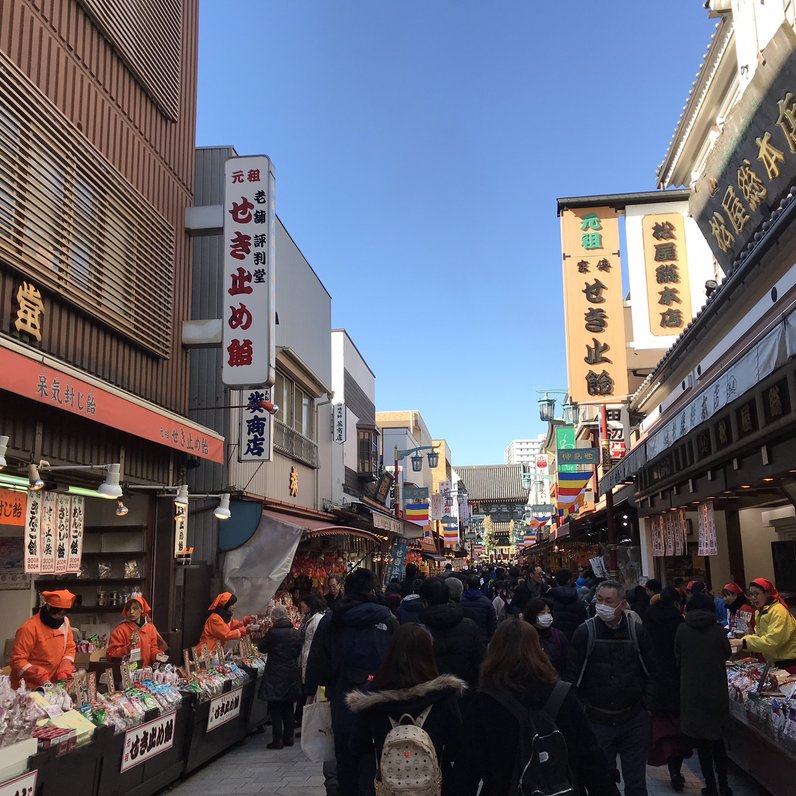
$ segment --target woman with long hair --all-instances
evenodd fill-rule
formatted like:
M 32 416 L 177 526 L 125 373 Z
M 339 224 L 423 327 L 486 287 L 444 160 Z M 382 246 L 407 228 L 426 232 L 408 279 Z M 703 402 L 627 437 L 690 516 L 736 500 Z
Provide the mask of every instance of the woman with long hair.
M 569 643 L 564 633 L 552 626 L 553 618 L 548 602 L 540 598 L 531 598 L 523 608 L 523 618 L 536 629 L 542 648 L 558 673 L 562 675 L 566 660 Z
M 353 690 L 346 698 L 346 703 L 356 716 L 351 741 L 351 753 L 380 761 L 384 740 L 394 724 L 407 714 L 416 720 L 428 710 L 422 725 L 433 743 L 442 774 L 442 793 L 458 793 L 449 787 L 451 761 L 455 754 L 461 726 L 461 716 L 458 698 L 467 687 L 464 681 L 450 674 L 439 675 L 434 656 L 432 637 L 424 627 L 416 622 L 401 625 L 394 633 L 384 661 L 375 674 L 366 691 Z
M 528 761 L 518 759 L 525 744 L 521 740 L 521 732 L 529 733 L 531 728 L 521 725 L 519 717 L 534 711 L 545 711 L 556 724 L 566 743 L 568 764 L 577 792 L 588 792 L 589 796 L 619 796 L 612 770 L 604 756 L 580 702 L 567 685 L 557 686 L 559 676 L 542 649 L 536 629 L 527 621 L 507 621 L 500 624 L 491 641 L 480 675 L 479 691 L 468 707 L 464 719 L 464 730 L 454 769 L 454 790 L 457 796 L 475 796 L 481 783 L 480 796 L 503 796 L 517 792 L 510 787 L 518 781 L 518 774 Z M 560 704 L 556 712 L 550 700 L 555 691 Z

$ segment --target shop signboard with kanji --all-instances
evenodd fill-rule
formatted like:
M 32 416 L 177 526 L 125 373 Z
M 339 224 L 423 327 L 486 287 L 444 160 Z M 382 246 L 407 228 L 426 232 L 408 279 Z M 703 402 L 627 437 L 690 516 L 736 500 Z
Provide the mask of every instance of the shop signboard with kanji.
M 568 380 L 570 401 L 577 403 L 611 402 L 628 394 L 628 380 L 618 218 L 615 209 L 603 207 L 564 209 L 561 216 Z
M 244 392 L 236 393 L 236 401 L 240 404 L 239 415 L 239 433 L 238 462 L 263 462 L 272 460 L 273 450 L 273 415 L 264 408 L 262 402 L 271 402 L 271 388 Z
M 703 175 L 695 184 L 689 202 L 689 210 L 701 229 L 722 269 L 728 274 L 746 247 L 770 220 L 796 179 L 796 35 L 788 23 L 781 27 L 761 54 L 760 63 L 744 93 L 728 115 L 707 159 Z
M 271 386 L 275 379 L 274 288 L 275 246 L 274 172 L 270 159 L 265 156 L 229 158 L 225 165 L 224 190 L 224 222 L 223 275 L 221 292 L 223 338 L 222 381 L 228 386 L 261 388 Z
M 152 721 L 143 724 L 126 731 L 124 741 L 120 772 L 122 773 L 144 762 L 173 747 L 176 716 L 176 712 L 171 712 Z

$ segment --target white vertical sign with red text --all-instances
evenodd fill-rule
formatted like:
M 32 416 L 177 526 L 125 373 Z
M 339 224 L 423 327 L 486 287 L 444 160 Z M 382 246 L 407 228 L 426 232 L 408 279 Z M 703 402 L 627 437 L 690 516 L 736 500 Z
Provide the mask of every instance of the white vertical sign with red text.
M 222 296 L 223 353 L 222 380 L 225 385 L 236 387 L 265 387 L 273 385 L 275 376 L 274 281 L 276 225 L 274 203 L 274 174 L 270 159 L 265 156 L 229 158 L 225 164 L 224 187 L 224 242 Z

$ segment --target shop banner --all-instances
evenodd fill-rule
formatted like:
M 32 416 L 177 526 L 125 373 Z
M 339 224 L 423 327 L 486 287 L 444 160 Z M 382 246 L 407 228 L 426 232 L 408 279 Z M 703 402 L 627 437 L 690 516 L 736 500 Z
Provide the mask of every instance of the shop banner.
M 431 496 L 431 520 L 441 521 L 443 514 L 443 507 L 444 503 L 443 499 L 443 495 L 438 493 Z
M 42 506 L 42 494 L 38 492 L 29 492 L 27 500 L 25 528 L 24 573 L 29 574 L 39 574 L 42 570 L 40 529 Z
M 185 555 L 188 546 L 187 541 L 188 526 L 187 515 L 187 506 L 183 506 L 175 505 L 175 526 L 174 549 L 174 556 L 177 558 Z
M 675 548 L 674 555 L 679 556 L 684 555 L 687 550 L 686 535 L 687 537 L 687 528 L 686 511 L 684 507 L 679 508 L 676 516 L 677 520 L 677 524 L 675 536 Z
M 20 527 L 24 527 L 26 518 L 26 493 L 18 491 L 6 489 L 0 489 L 0 525 L 4 525 Z
M 40 526 L 41 574 L 54 574 L 55 568 L 57 513 L 57 494 L 50 492 L 40 493 L 42 502 Z
M 603 556 L 598 556 L 589 560 L 590 565 L 594 575 L 598 578 L 609 578 L 609 574 Z
M 335 444 L 341 445 L 345 443 L 347 438 L 347 415 L 345 403 L 332 404 L 332 439 Z
M 403 570 L 407 547 L 407 543 L 397 543 L 392 545 L 390 552 L 391 562 L 388 567 L 386 578 L 387 583 L 391 582 L 393 578 L 401 579 L 403 574 Z
M 128 730 L 125 735 L 120 773 L 123 773 L 167 750 L 173 746 L 176 717 L 176 711 L 167 714 L 157 719 Z
M 72 496 L 70 508 L 70 525 L 69 546 L 67 558 L 67 573 L 78 573 L 81 565 L 84 527 L 84 497 Z
M 654 515 L 649 518 L 650 530 L 652 539 L 653 557 L 663 557 L 665 553 L 665 544 L 663 528 L 663 515 Z
M 232 391 L 232 396 L 237 396 L 235 400 L 241 405 L 238 409 L 239 415 L 238 462 L 260 462 L 271 461 L 273 456 L 273 415 L 261 406 L 261 401 L 272 402 L 272 391 L 267 389 L 253 391 L 249 393 Z M 242 406 L 245 400 L 246 406 Z
M 240 714 L 242 705 L 242 688 L 238 688 L 211 700 L 206 732 L 209 733 L 235 718 Z
M 37 771 L 35 770 L 14 779 L 0 784 L 0 796 L 35 796 L 36 790 Z
M 708 500 L 700 505 L 698 510 L 699 526 L 699 535 L 698 556 L 710 556 L 717 555 L 717 540 L 714 515 L 713 501 Z
M 55 562 L 55 574 L 63 574 L 67 573 L 69 543 L 70 539 L 71 508 L 69 495 L 58 494 L 56 504 L 56 539 Z

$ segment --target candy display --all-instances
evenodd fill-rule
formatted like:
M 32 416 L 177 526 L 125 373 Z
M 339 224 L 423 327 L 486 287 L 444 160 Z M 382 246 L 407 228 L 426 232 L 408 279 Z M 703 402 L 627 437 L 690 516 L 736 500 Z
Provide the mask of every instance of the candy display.
M 31 700 L 24 686 L 16 690 L 11 687 L 10 677 L 0 675 L 0 748 L 22 740 L 32 737 L 37 721 L 43 714 Z

